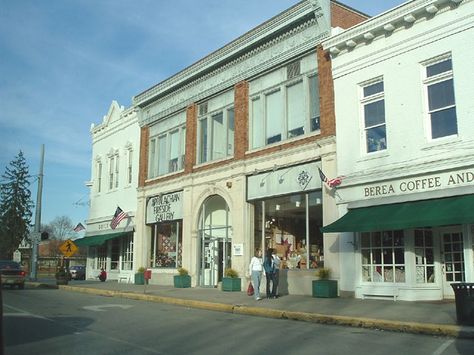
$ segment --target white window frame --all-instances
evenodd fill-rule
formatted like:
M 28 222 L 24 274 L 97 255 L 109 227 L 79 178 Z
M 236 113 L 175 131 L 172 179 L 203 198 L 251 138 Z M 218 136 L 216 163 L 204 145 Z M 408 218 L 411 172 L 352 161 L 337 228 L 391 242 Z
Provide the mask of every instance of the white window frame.
M 103 166 L 102 161 L 101 159 L 97 159 L 96 162 L 96 191 L 98 194 L 101 193 L 102 187 L 102 173 Z
M 130 145 L 129 147 L 126 148 L 127 152 L 127 166 L 126 179 L 127 185 L 131 185 L 133 180 L 133 150 Z
M 249 99 L 250 122 L 249 127 L 250 149 L 254 150 L 264 148 L 270 145 L 274 145 L 281 144 L 292 139 L 296 139 L 320 132 L 320 109 L 318 73 L 313 72 L 303 74 L 274 86 L 261 91 L 252 95 Z M 288 101 L 288 88 L 302 83 L 302 87 L 304 100 L 304 120 L 303 133 L 291 136 L 288 128 L 289 124 Z M 268 143 L 267 130 L 267 97 L 272 94 L 279 91 L 283 100 L 282 104 L 283 114 L 281 140 Z M 314 80 L 315 77 L 318 88 L 318 95 L 317 102 L 318 108 L 317 113 L 319 113 L 319 117 L 311 117 L 311 107 L 310 80 Z M 262 132 L 257 137 L 255 130 L 257 118 L 264 121 L 258 125 L 259 129 L 263 126 Z M 312 131 L 312 120 L 316 120 L 317 124 L 317 128 Z M 254 110 L 258 110 L 262 117 L 258 117 Z
M 108 156 L 108 183 L 109 191 L 116 189 L 119 187 L 119 180 L 118 182 L 119 174 L 118 168 L 119 166 L 119 155 L 117 151 L 112 151 Z
M 185 123 L 150 137 L 148 171 L 148 178 L 150 179 L 181 171 L 184 169 L 185 143 L 186 138 L 185 136 L 186 132 Z M 177 132 L 179 135 L 178 150 L 179 149 L 177 162 L 178 166 L 176 170 L 172 171 L 170 158 L 171 150 L 171 142 L 170 135 Z M 160 149 L 159 140 L 161 139 L 165 139 L 165 153 L 164 151 L 165 162 L 160 162 Z M 160 167 L 164 167 L 164 171 L 160 172 Z
M 388 147 L 388 139 L 387 124 L 385 106 L 385 85 L 383 77 L 378 77 L 363 83 L 359 85 L 360 93 L 360 111 L 362 132 L 361 136 L 361 147 L 363 147 L 363 154 L 375 154 L 387 151 Z M 367 105 L 375 103 L 383 100 L 384 110 L 384 119 L 383 123 L 379 123 L 371 126 L 366 126 L 365 118 L 365 108 Z M 381 147 L 378 149 L 369 152 L 368 131 L 379 127 L 385 127 L 385 146 Z M 365 96 L 364 89 L 370 86 L 374 85 L 382 82 L 383 87 L 383 91 L 377 93 Z
M 426 129 L 428 141 L 436 141 L 458 136 L 459 131 L 456 108 L 456 102 L 454 88 L 454 81 L 452 57 L 451 53 L 446 53 L 421 63 L 422 65 L 422 74 L 425 99 L 426 121 Z M 437 137 L 433 138 L 431 114 L 438 112 L 443 111 L 448 109 L 454 109 L 456 116 L 456 132 L 452 134 Z M 454 104 L 431 110 L 430 111 L 429 88 L 430 86 L 444 82 L 449 80 L 453 80 L 453 87 L 452 87 L 454 98 Z M 432 76 L 428 76 L 427 69 L 431 66 L 445 61 L 447 60 L 451 60 L 451 70 L 446 71 Z
M 198 131 L 197 136 L 198 140 L 197 159 L 197 164 L 203 164 L 211 162 L 230 158 L 234 155 L 235 139 L 235 114 L 234 105 L 232 104 L 207 113 L 198 117 Z M 213 126 L 215 116 L 222 114 L 223 126 L 222 130 L 226 133 L 223 136 L 224 141 L 221 145 L 224 147 L 224 152 L 222 152 L 222 156 L 215 156 L 214 125 Z M 229 126 L 230 118 L 231 117 L 230 112 L 233 112 L 233 136 L 231 137 Z M 202 132 L 204 121 L 206 125 L 206 141 L 205 150 L 203 149 L 204 141 Z
M 121 238 L 121 270 L 133 270 L 133 235 L 129 235 L 126 237 Z

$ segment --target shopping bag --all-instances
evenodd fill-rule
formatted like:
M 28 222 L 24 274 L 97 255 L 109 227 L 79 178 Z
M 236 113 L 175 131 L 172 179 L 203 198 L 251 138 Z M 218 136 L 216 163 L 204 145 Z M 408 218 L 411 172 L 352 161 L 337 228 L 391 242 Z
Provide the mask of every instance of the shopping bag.
M 254 288 L 251 282 L 250 282 L 248 286 L 247 293 L 248 296 L 250 296 L 254 295 Z

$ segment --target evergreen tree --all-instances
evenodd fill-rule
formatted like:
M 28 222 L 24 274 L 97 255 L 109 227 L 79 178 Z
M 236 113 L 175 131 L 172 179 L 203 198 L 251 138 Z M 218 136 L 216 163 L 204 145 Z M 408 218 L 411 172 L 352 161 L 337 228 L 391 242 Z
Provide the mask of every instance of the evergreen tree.
M 5 169 L 5 171 L 1 178 L 0 189 L 0 259 L 11 259 L 14 251 L 18 248 L 23 239 L 28 239 L 29 230 L 31 221 L 33 204 L 31 197 L 28 166 L 21 150 L 18 155 L 10 163 Z

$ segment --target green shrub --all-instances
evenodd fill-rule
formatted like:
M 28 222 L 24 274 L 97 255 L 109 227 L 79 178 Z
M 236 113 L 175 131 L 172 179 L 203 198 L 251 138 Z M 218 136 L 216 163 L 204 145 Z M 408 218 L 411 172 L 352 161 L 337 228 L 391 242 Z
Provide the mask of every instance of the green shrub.
M 328 268 L 321 268 L 316 271 L 316 276 L 317 276 L 321 279 L 325 280 L 329 279 L 331 272 L 332 271 Z
M 182 267 L 179 267 L 177 270 L 179 275 L 181 276 L 185 276 L 188 275 L 188 270 Z
M 238 278 L 239 276 L 237 271 L 231 268 L 227 268 L 226 270 L 225 268 L 225 276 L 231 278 Z

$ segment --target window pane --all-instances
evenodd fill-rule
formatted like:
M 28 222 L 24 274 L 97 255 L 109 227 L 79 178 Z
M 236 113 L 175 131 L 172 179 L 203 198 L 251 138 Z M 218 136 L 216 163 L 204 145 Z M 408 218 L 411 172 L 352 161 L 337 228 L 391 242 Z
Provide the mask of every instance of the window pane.
M 207 161 L 207 143 L 208 145 L 207 138 L 207 118 L 200 120 L 200 150 L 199 163 L 203 163 Z
M 320 113 L 319 90 L 319 86 L 318 75 L 313 76 L 309 77 L 309 100 L 310 114 L 311 128 L 310 126 L 311 131 L 315 131 L 320 129 Z
M 380 127 L 375 127 L 367 130 L 367 151 L 370 152 L 378 151 L 386 149 L 386 127 L 384 126 L 378 126 Z
M 455 101 L 454 97 L 453 80 L 454 79 L 450 79 L 445 81 L 430 85 L 428 88 L 429 110 L 431 111 L 445 107 L 454 105 Z
M 368 86 L 367 86 L 363 88 L 363 93 L 364 97 L 367 97 L 375 94 L 380 93 L 384 91 L 383 81 L 381 81 Z
M 234 109 L 232 108 L 227 111 L 228 128 L 227 149 L 227 156 L 232 156 L 234 153 Z
M 225 130 L 224 122 L 223 117 L 223 113 L 221 112 L 212 116 L 212 143 L 211 160 L 221 159 L 225 157 L 227 149 L 225 141 L 227 137 Z
M 427 77 L 435 76 L 435 75 L 452 70 L 452 63 L 451 58 L 448 59 L 444 61 L 431 65 L 426 68 L 427 72 Z
M 167 161 L 166 154 L 167 156 L 166 147 L 166 136 L 161 136 L 163 137 L 159 137 L 158 142 L 159 155 L 158 166 L 158 175 L 162 175 L 167 173 L 168 172 Z
M 181 150 L 180 155 L 181 153 L 180 165 L 180 169 L 184 169 L 185 158 L 186 148 L 186 128 L 183 128 L 181 131 Z
M 266 95 L 266 128 L 267 132 L 266 136 L 267 140 L 267 144 L 278 142 L 282 140 L 283 127 L 283 104 L 281 91 L 277 91 L 270 94 Z
M 252 111 L 252 148 L 256 148 L 264 146 L 264 126 L 263 113 L 263 109 L 260 98 L 256 99 L 252 100 L 252 107 L 251 105 Z
M 176 131 L 170 134 L 170 148 L 169 167 L 169 172 L 173 172 L 178 170 L 179 154 L 179 131 Z
M 149 168 L 148 175 L 150 178 L 156 176 L 156 139 L 152 139 L 150 142 L 149 155 Z
M 288 138 L 298 136 L 304 134 L 305 117 L 304 112 L 304 102 L 303 83 L 301 82 L 290 86 L 287 89 L 287 101 L 288 123 Z
M 364 108 L 365 127 L 367 128 L 375 125 L 379 125 L 385 123 L 384 100 L 378 100 L 380 101 L 373 102 L 365 105 Z
M 431 114 L 431 121 L 432 139 L 456 134 L 457 134 L 457 124 L 456 111 L 455 107 L 453 107 L 448 109 L 435 112 Z

